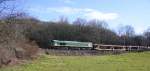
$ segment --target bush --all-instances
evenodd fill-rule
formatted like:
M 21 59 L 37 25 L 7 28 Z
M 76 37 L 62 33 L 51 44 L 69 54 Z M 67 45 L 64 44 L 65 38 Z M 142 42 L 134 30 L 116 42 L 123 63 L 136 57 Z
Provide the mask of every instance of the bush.
M 18 44 L 16 48 L 15 49 L 15 56 L 19 59 L 28 59 L 35 58 L 37 56 L 39 48 L 37 44 L 34 42 L 25 42 L 27 43 L 22 43 Z
M 12 64 L 10 63 L 14 63 L 14 60 L 19 59 L 30 59 L 34 57 L 38 51 L 38 46 L 35 42 L 31 41 L 28 40 L 30 39 L 25 36 L 25 31 L 26 31 L 28 27 L 27 24 L 20 24 L 21 22 L 16 20 L 16 24 L 14 20 L 13 24 L 12 22 L 10 23 L 7 22 L 7 20 L 2 20 L 4 21 L 0 21 L 0 66 Z

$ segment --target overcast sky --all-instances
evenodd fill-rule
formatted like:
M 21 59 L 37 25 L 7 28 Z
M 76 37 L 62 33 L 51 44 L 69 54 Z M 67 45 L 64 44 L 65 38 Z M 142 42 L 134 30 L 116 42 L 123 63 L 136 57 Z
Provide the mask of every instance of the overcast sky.
M 137 34 L 141 33 L 145 30 L 150 26 L 150 0 L 25 0 L 24 2 L 24 6 L 26 10 L 30 15 L 38 18 L 44 21 L 48 21 L 53 20 L 53 21 L 57 20 L 62 16 L 66 17 L 71 21 L 75 20 L 77 18 L 83 18 L 88 20 L 95 19 L 107 21 L 110 28 L 116 30 L 119 26 L 120 25 L 129 25 L 133 26 Z

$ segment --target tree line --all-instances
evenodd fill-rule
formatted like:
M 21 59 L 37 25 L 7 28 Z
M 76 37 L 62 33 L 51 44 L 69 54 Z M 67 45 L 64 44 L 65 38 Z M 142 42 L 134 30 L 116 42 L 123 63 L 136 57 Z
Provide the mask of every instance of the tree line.
M 145 31 L 144 33 L 140 35 L 136 35 L 133 27 L 128 25 L 122 27 L 120 28 L 118 33 L 112 30 L 107 27 L 107 23 L 103 21 L 94 20 L 88 21 L 87 21 L 83 19 L 78 19 L 73 22 L 74 23 L 69 23 L 66 19 L 62 18 L 61 17 L 60 21 L 55 22 L 49 21 L 51 22 L 45 22 L 38 20 L 34 18 L 30 19 L 24 18 L 25 19 L 20 19 L 20 23 L 21 22 L 27 25 L 28 23 L 28 28 L 25 32 L 25 36 L 31 40 L 34 41 L 32 40 L 36 41 L 41 48 L 48 48 L 49 46 L 49 41 L 54 40 L 61 40 L 76 41 L 87 42 L 91 42 L 99 44 L 103 44 L 120 45 L 124 45 L 141 46 L 150 46 L 150 30 Z
M 7 24 L 10 19 L 8 18 L 2 19 L 1 22 L 11 26 L 4 30 L 11 30 L 10 31 L 8 31 L 12 33 L 11 37 L 15 36 L 14 39 L 10 39 L 14 41 L 15 40 L 21 42 L 18 40 L 25 40 L 27 39 L 31 41 L 35 41 L 41 48 L 48 48 L 49 46 L 49 42 L 52 40 L 61 40 L 76 41 L 87 42 L 91 42 L 99 44 L 103 44 L 118 45 L 123 45 L 142 46 L 149 46 L 150 44 L 150 30 L 145 31 L 144 33 L 140 35 L 136 35 L 133 27 L 128 25 L 124 26 L 121 27 L 118 31 L 118 32 L 112 30 L 108 27 L 106 22 L 102 21 L 95 20 L 87 21 L 83 19 L 80 19 L 80 18 L 76 20 L 72 23 L 69 23 L 66 19 L 62 18 L 58 21 L 56 22 L 48 21 L 50 22 L 41 21 L 35 18 L 33 18 L 25 15 L 22 17 L 17 17 L 14 19 L 13 17 L 13 22 L 11 19 L 11 23 L 13 24 Z M 4 29 L 1 28 L 3 31 Z

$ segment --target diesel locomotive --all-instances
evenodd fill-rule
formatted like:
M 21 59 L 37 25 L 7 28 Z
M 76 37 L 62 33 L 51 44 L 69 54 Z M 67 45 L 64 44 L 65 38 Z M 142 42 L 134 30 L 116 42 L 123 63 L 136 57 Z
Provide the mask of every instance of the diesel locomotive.
M 50 48 L 53 49 L 80 49 L 78 50 L 83 49 L 81 50 L 88 49 L 93 49 L 93 43 L 91 42 L 86 42 L 72 41 L 66 41 L 56 40 L 52 40 L 48 43 L 50 43 Z

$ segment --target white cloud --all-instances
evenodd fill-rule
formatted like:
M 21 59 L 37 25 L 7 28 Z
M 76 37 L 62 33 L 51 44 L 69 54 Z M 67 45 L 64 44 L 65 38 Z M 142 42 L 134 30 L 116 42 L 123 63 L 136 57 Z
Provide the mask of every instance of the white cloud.
M 120 16 L 116 13 L 103 13 L 99 11 L 91 10 L 93 11 L 90 11 L 84 14 L 88 19 L 92 19 L 103 20 L 107 21 L 108 20 L 114 20 L 118 18 Z
M 82 15 L 79 17 L 84 17 L 89 20 L 93 19 L 102 20 L 106 20 L 104 21 L 110 20 L 114 20 L 118 18 L 120 16 L 116 13 L 104 13 L 94 9 L 86 8 L 78 8 L 64 7 L 61 7 L 57 8 L 48 8 L 48 11 L 53 12 L 59 13 L 67 15 L 71 15 L 75 14 Z
M 80 9 L 68 7 L 58 7 L 56 8 L 47 8 L 48 11 L 59 13 L 66 14 L 71 14 L 80 12 Z
M 73 0 L 64 0 L 65 3 L 73 3 Z
M 59 1 L 70 4 L 74 3 L 73 0 L 59 0 Z
M 42 13 L 52 13 L 59 14 L 60 16 L 60 14 L 68 16 L 68 17 L 76 15 L 74 16 L 78 17 L 85 18 L 85 19 L 90 20 L 94 19 L 107 21 L 110 20 L 114 20 L 118 18 L 120 16 L 116 13 L 104 13 L 98 10 L 87 8 L 79 8 L 65 7 L 56 7 L 52 8 L 45 8 L 47 9 L 40 8 L 36 8 L 38 9 L 34 8 L 30 10 Z

